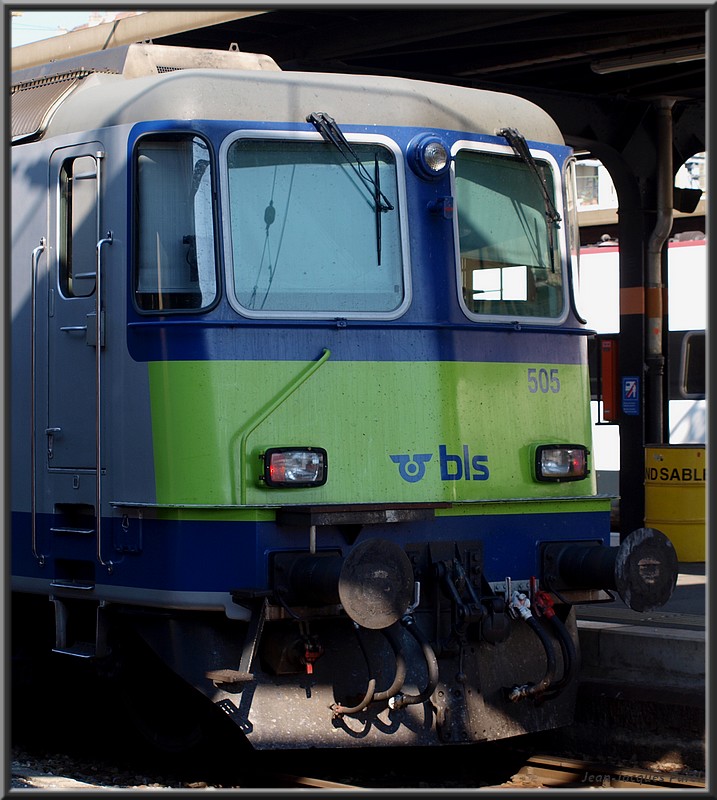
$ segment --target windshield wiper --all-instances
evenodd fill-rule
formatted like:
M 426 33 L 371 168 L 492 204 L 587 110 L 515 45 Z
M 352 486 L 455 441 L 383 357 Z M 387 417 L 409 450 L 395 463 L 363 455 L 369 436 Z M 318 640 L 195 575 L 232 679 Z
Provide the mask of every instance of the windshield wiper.
M 555 224 L 561 222 L 561 217 L 555 206 L 545 181 L 536 163 L 531 154 L 525 139 L 516 129 L 510 128 L 505 128 L 499 131 L 499 135 L 505 137 L 517 156 L 527 164 L 539 183 L 545 202 L 546 216 L 549 221 Z
M 376 220 L 376 235 L 378 264 L 381 265 L 381 214 L 394 209 L 394 207 L 380 188 L 380 181 L 378 157 L 375 157 L 374 168 L 374 176 L 372 177 L 332 117 L 324 112 L 311 112 L 306 118 L 307 122 L 311 123 L 321 135 L 324 140 L 336 147 L 363 183 L 369 189 L 374 205 Z
M 506 139 L 515 153 L 528 167 L 537 180 L 543 195 L 545 206 L 545 214 L 548 224 L 548 233 L 551 256 L 551 269 L 555 272 L 555 255 L 553 225 L 557 226 L 561 221 L 561 217 L 555 206 L 545 180 L 530 151 L 526 141 L 522 134 L 514 128 L 503 128 L 498 133 Z

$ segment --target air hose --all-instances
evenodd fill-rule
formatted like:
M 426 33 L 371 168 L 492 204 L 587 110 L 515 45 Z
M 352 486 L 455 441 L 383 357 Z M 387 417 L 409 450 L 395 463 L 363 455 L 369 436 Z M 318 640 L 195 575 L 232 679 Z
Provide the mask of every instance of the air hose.
M 381 631 L 391 646 L 396 660 L 396 669 L 393 681 L 386 691 L 375 692 L 376 681 L 372 677 L 369 681 L 366 692 L 363 699 L 354 707 L 347 707 L 340 704 L 333 704 L 331 708 L 335 717 L 359 713 L 365 709 L 370 703 L 387 700 L 395 695 L 402 687 L 405 680 L 407 670 L 405 658 L 402 651 L 398 629 L 396 623 Z M 367 665 L 370 669 L 369 658 L 359 632 L 359 626 L 354 622 L 354 626 L 360 647 Z
M 426 662 L 428 677 L 427 684 L 422 691 L 414 695 L 399 693 L 390 698 L 388 702 L 390 708 L 395 710 L 410 705 L 422 703 L 429 699 L 435 690 L 439 679 L 439 672 L 437 658 L 428 640 L 423 634 L 411 615 L 405 615 L 401 620 L 402 626 L 410 633 L 420 646 Z
M 335 703 L 330 706 L 334 717 L 359 713 L 369 706 L 374 697 L 376 682 L 375 678 L 370 678 L 368 682 L 366 693 L 361 701 L 356 705 L 352 707 L 348 707 L 338 703 Z M 357 639 L 365 661 L 370 673 L 370 665 L 367 652 L 359 632 L 359 625 L 355 621 L 353 624 Z
M 507 697 L 512 703 L 528 698 L 536 699 L 541 697 L 550 686 L 555 676 L 556 668 L 556 660 L 553 645 L 549 637 L 543 628 L 530 611 L 530 601 L 526 595 L 516 591 L 513 595 L 511 606 L 526 622 L 538 637 L 545 651 L 547 662 L 546 671 L 541 681 L 536 684 L 527 683 L 521 686 L 517 685 L 507 691 Z
M 574 642 L 565 625 L 554 611 L 552 598 L 547 592 L 541 591 L 536 594 L 536 608 L 544 616 L 548 618 L 557 636 L 560 645 L 563 662 L 563 673 L 560 679 L 552 683 L 543 695 L 544 699 L 555 697 L 565 688 L 572 678 L 578 663 L 578 657 Z
M 396 670 L 393 682 L 389 688 L 384 691 L 375 693 L 373 697 L 373 701 L 381 701 L 388 700 L 400 691 L 405 680 L 407 669 L 405 658 L 401 646 L 399 632 L 395 623 L 382 631 L 392 648 L 396 659 Z

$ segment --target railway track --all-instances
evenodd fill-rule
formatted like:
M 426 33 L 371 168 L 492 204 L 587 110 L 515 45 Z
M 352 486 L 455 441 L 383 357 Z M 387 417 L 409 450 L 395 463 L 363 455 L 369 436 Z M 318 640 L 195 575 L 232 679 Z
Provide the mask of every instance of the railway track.
M 645 788 L 649 789 L 670 788 L 668 789 L 707 788 L 704 773 L 689 772 L 676 774 L 622 766 L 612 766 L 608 763 L 603 763 L 545 755 L 536 755 L 529 758 L 521 768 L 503 787 L 513 786 L 530 787 L 588 789 L 602 788 L 621 789 Z
M 507 781 L 498 785 L 486 786 L 477 778 L 474 784 L 467 780 L 464 784 L 465 788 L 499 789 L 522 788 L 619 789 L 633 789 L 637 788 L 654 789 L 706 789 L 705 775 L 694 771 L 682 773 L 670 773 L 585 760 L 548 755 L 533 755 L 528 758 L 520 769 Z M 383 788 L 370 779 L 363 781 L 359 777 L 356 783 L 283 773 L 261 776 L 257 776 L 257 780 L 244 784 L 242 788 L 345 790 L 354 790 Z M 433 784 L 433 788 L 446 788 L 439 782 Z
M 476 777 L 475 781 L 465 779 L 460 784 L 467 788 L 496 789 L 536 788 L 604 789 L 706 789 L 705 774 L 694 771 L 672 773 L 550 755 L 532 755 L 526 759 L 520 768 L 511 778 L 500 784 L 486 785 Z M 232 788 L 257 789 L 357 790 L 383 788 L 370 779 L 352 778 L 341 781 L 288 773 L 260 773 Z M 56 763 L 54 771 L 31 769 L 14 761 L 12 768 L 12 788 L 74 789 L 83 788 L 98 788 L 112 783 L 103 783 L 101 771 L 90 783 L 83 774 L 79 780 L 59 773 Z M 211 782 L 184 783 L 183 788 L 211 788 Z M 113 786 L 115 788 L 157 788 L 163 784 L 154 784 Z M 441 788 L 443 783 L 439 780 L 431 782 L 432 788 Z
M 271 781 L 271 786 L 264 787 L 250 786 L 244 788 L 266 788 L 281 789 L 286 788 L 309 789 L 332 790 L 361 790 L 363 787 L 341 782 L 316 778 L 312 777 L 288 775 L 275 775 Z

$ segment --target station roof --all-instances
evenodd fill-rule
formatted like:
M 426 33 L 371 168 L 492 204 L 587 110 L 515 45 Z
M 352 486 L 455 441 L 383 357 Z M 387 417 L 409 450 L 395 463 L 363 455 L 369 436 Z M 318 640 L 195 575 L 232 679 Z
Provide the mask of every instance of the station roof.
M 684 159 L 705 149 L 706 43 L 708 28 L 715 26 L 710 3 L 687 3 L 683 5 L 606 3 L 571 7 L 507 2 L 501 5 L 384 6 L 335 4 L 213 11 L 152 11 L 12 50 L 13 69 L 86 52 L 137 42 L 267 54 L 284 70 L 293 70 L 388 75 L 511 92 L 538 103 L 554 117 L 568 142 L 579 150 L 582 142 L 602 142 L 632 161 L 625 149 L 651 108 L 664 99 L 672 104 L 676 155 Z
M 676 163 L 706 149 L 706 38 L 715 21 L 709 4 L 668 5 L 659 3 L 648 5 L 616 3 L 563 8 L 558 5 L 518 4 L 371 7 L 346 5 L 297 7 L 238 12 L 236 18 L 162 35 L 155 43 L 224 49 L 229 47 L 272 56 L 283 70 L 307 70 L 394 75 L 514 93 L 541 105 L 555 119 L 568 143 L 578 151 L 598 142 L 621 154 L 639 171 L 650 170 L 648 150 L 639 136 L 655 107 L 664 101 L 671 103 Z
M 663 5 L 622 4 L 569 7 L 532 5 L 403 7 L 337 6 L 285 7 L 258 13 L 217 24 L 162 37 L 155 42 L 224 49 L 234 44 L 241 50 L 271 55 L 283 69 L 308 69 L 400 75 L 470 85 L 498 84 L 503 89 L 522 92 L 553 92 L 647 100 L 667 95 L 681 102 L 705 102 L 705 53 L 709 6 L 705 4 Z

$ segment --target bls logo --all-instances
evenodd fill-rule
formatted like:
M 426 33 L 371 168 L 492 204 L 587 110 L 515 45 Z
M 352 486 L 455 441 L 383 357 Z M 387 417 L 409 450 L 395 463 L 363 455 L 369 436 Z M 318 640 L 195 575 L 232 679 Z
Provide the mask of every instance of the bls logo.
M 463 445 L 463 451 L 461 455 L 448 453 L 446 445 L 439 445 L 439 460 L 441 481 L 470 480 L 487 480 L 489 476 L 488 455 L 476 455 L 471 458 L 468 445 Z M 390 455 L 391 460 L 398 465 L 401 478 L 408 482 L 414 483 L 420 481 L 425 476 L 426 466 L 432 459 L 433 454 L 417 454 L 412 457 L 402 454 Z
M 486 463 L 488 459 L 488 455 L 477 455 L 470 457 L 468 445 L 463 445 L 463 456 L 448 454 L 445 445 L 439 445 L 439 452 L 441 475 L 441 480 L 487 480 L 489 476 L 489 470 Z
M 421 480 L 425 474 L 426 465 L 432 458 L 432 454 L 416 454 L 412 459 L 407 455 L 390 455 L 391 460 L 399 465 L 399 474 L 405 481 L 413 483 Z

